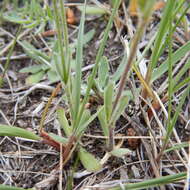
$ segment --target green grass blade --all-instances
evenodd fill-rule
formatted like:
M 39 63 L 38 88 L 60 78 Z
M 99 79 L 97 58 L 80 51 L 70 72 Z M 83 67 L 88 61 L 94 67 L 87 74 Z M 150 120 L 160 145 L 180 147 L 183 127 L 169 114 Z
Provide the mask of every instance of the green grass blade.
M 41 138 L 33 133 L 27 130 L 20 128 L 12 126 L 6 125 L 4 125 L 0 124 L 0 136 L 7 136 L 20 137 L 28 139 L 36 140 L 40 140 Z
M 175 92 L 179 90 L 183 87 L 190 82 L 190 77 L 185 78 L 182 82 L 181 82 L 177 85 L 175 86 L 173 91 Z
M 173 65 L 183 57 L 184 57 L 187 52 L 188 54 L 190 47 L 190 41 L 188 42 L 181 47 L 176 51 L 173 53 L 172 58 L 172 65 Z M 162 63 L 158 68 L 154 70 L 151 80 L 151 82 L 153 82 L 163 75 L 168 69 L 168 65 L 169 59 L 168 59 Z
M 109 131 L 108 124 L 106 118 L 105 110 L 104 105 L 101 111 L 100 111 L 98 115 L 98 119 L 99 119 L 101 127 L 103 131 L 104 136 L 108 136 L 109 135 Z
M 62 69 L 61 72 L 61 77 L 59 78 L 62 78 L 64 83 L 67 84 L 68 78 L 67 68 L 66 66 L 65 55 L 63 46 L 62 41 L 63 43 L 63 33 L 60 20 L 61 18 L 59 17 L 61 17 L 59 13 L 60 12 L 58 7 L 57 6 L 57 0 L 53 0 L 53 7 L 55 18 L 56 27 L 58 36 L 58 41 L 59 51 L 57 52 L 60 52 L 61 62 Z
M 16 187 L 5 185 L 0 185 L 0 190 L 27 190 L 23 188 Z M 36 190 L 33 188 L 29 188 L 31 189 L 26 189 L 29 190 Z
M 78 126 L 79 123 L 76 123 L 76 121 L 79 111 L 80 105 L 81 87 L 81 79 L 82 73 L 81 68 L 82 70 L 83 56 L 83 46 L 84 30 L 85 18 L 86 0 L 83 7 L 83 9 L 80 24 L 79 28 L 77 44 L 76 55 L 76 70 L 75 68 L 76 74 L 74 80 L 73 96 L 74 104 L 73 102 L 74 108 L 74 118 L 73 118 L 75 122 L 74 123 L 74 128 Z
M 4 78 L 6 71 L 7 73 L 8 67 L 9 69 L 11 55 L 13 54 L 13 51 L 17 42 L 17 40 L 22 28 L 22 24 L 18 29 L 18 30 L 15 37 L 13 41 L 13 45 L 12 43 L 11 48 L 7 56 L 7 60 L 5 64 L 4 70 L 2 76 L 2 78 Z M 1 89 L 1 84 L 0 87 Z
M 64 137 L 56 135 L 53 133 L 48 133 L 51 138 L 56 141 L 60 143 L 61 143 L 66 146 L 68 142 L 68 139 Z
M 164 13 L 163 13 L 159 28 L 159 31 L 158 31 L 155 43 L 151 57 L 151 60 L 149 64 L 148 70 L 146 76 L 146 82 L 149 83 L 152 77 L 152 74 L 153 70 L 156 66 L 156 64 L 158 60 L 160 54 L 160 50 L 162 46 L 163 40 L 164 40 L 167 33 L 168 27 L 168 18 L 172 15 L 172 11 L 175 4 L 173 1 L 174 0 L 168 0 L 165 6 Z
M 179 104 L 176 109 L 173 117 L 167 128 L 167 130 L 164 142 L 163 147 L 161 151 L 164 151 L 165 148 L 168 143 L 170 136 L 173 131 L 173 127 L 174 128 L 179 115 L 181 111 L 181 110 L 186 98 L 188 95 L 190 91 L 190 86 L 188 86 L 186 90 L 184 92 L 182 96 Z
M 171 147 L 172 148 L 167 148 L 164 152 L 164 153 L 168 153 L 168 152 L 176 150 L 180 150 L 182 148 L 188 147 L 189 145 L 189 143 L 188 142 L 184 142 L 182 143 L 176 144 Z
M 82 134 L 91 122 L 98 116 L 99 112 L 101 112 L 103 108 L 103 107 L 99 109 L 96 113 L 89 117 L 89 119 L 84 122 L 82 122 L 80 126 L 77 128 L 76 132 L 76 136 L 81 136 Z
M 138 190 L 147 189 L 153 187 L 157 187 L 171 183 L 172 183 L 182 180 L 186 178 L 187 174 L 186 172 L 182 172 L 182 173 L 171 175 L 165 176 L 158 178 L 152 179 L 137 183 L 131 184 L 127 184 L 125 185 L 124 183 L 124 189 L 127 190 Z M 114 188 L 109 189 L 111 190 L 122 190 L 122 188 L 120 187 L 116 187 Z
M 117 121 L 117 120 L 121 115 L 126 107 L 128 103 L 128 96 L 125 96 L 125 95 L 121 97 L 119 102 L 118 102 L 117 106 L 115 110 L 113 110 L 112 116 L 109 122 L 109 124 L 114 123 Z
M 169 60 L 168 65 L 169 63 L 168 68 L 169 66 L 168 71 L 168 78 L 169 82 L 168 89 L 168 100 L 169 98 L 168 105 L 168 112 L 167 127 L 170 128 L 169 126 L 171 125 L 171 118 L 172 106 L 172 102 L 173 88 L 172 71 L 173 67 L 172 62 L 172 34 L 173 36 L 172 28 L 172 24 L 173 20 L 171 16 L 169 19 L 168 17 L 169 23 L 169 47 L 168 62 Z M 174 125 L 171 130 L 173 131 L 173 130 Z
M 110 82 L 106 88 L 104 92 L 104 99 L 105 111 L 107 123 L 111 118 L 109 117 L 111 117 L 113 105 L 113 100 L 114 90 L 114 86 L 112 82 Z
M 125 67 L 126 62 L 127 58 L 127 56 L 128 56 L 126 52 L 125 52 L 124 56 L 116 71 L 112 77 L 112 80 L 115 82 L 117 82 L 120 78 L 122 74 Z
M 189 70 L 190 66 L 190 59 L 188 59 L 188 60 L 177 74 L 174 79 L 174 85 L 179 83 L 179 81 L 181 78 L 185 73 L 186 72 Z

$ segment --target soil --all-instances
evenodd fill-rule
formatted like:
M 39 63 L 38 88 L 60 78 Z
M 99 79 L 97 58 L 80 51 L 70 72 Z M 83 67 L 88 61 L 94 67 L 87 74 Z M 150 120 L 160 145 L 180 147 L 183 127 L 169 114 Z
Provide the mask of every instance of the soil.
M 41 142 L 30 141 L 23 139 L 12 137 L 0 137 L 0 184 L 3 184 L 26 188 L 38 187 L 38 189 L 53 190 L 59 189 L 60 181 L 57 177 L 57 173 L 54 173 L 54 169 L 59 165 L 60 159 L 60 153 L 52 147 Z M 126 140 L 122 141 L 117 139 L 116 144 L 122 143 L 124 148 L 128 148 L 133 152 L 128 156 L 124 156 L 123 158 L 111 157 L 100 171 L 93 173 L 84 174 L 85 169 L 77 159 L 75 152 L 62 171 L 62 184 L 65 190 L 74 172 L 73 185 L 72 189 L 79 190 L 89 186 L 94 186 L 94 189 L 106 189 L 106 187 L 111 187 L 122 182 L 138 182 L 155 177 L 152 170 L 149 160 L 149 156 L 143 143 L 138 139 Z M 37 63 L 27 56 L 26 57 L 15 59 L 12 57 L 3 86 L 0 90 L 0 124 L 8 124 L 27 129 L 36 133 L 41 119 L 44 107 L 34 115 L 33 114 L 41 104 L 45 105 L 52 93 L 46 89 L 35 89 L 23 99 L 19 101 L 32 86 L 25 83 L 25 80 L 28 74 L 18 72 L 23 68 Z M 94 63 L 99 44 L 108 19 L 105 15 L 98 18 L 89 17 L 86 22 L 85 27 L 85 32 L 95 28 L 96 33 L 91 41 L 85 45 L 84 54 L 84 67 Z M 106 151 L 105 139 L 97 137 L 103 136 L 99 121 L 96 118 L 89 126 L 81 140 L 83 147 L 97 158 L 102 159 Z M 120 39 L 117 35 L 115 24 L 111 30 L 104 54 L 108 58 L 110 67 L 110 73 L 114 73 L 121 61 L 124 53 L 124 49 Z M 63 93 L 59 93 L 54 99 L 49 110 L 50 115 L 46 118 L 45 131 L 57 134 L 60 132 L 55 110 L 59 106 L 64 106 L 64 101 L 57 105 Z M 169 158 L 163 157 L 163 165 L 175 165 L 164 169 L 164 175 L 185 171 L 187 170 L 175 153 L 168 154 Z M 134 130 L 134 125 L 129 122 L 125 117 L 121 116 L 116 125 L 115 135 L 130 136 L 142 136 Z M 147 32 L 141 43 L 142 48 L 140 50 L 142 51 L 151 37 L 153 29 L 155 30 L 160 20 L 159 15 L 160 11 L 154 13 L 151 23 L 148 27 Z M 189 140 L 189 127 L 183 128 L 186 124 L 182 115 L 177 123 L 176 129 L 179 137 L 182 142 Z M 0 27 L 14 35 L 18 26 L 6 22 Z M 21 39 L 26 39 L 32 41 L 35 46 L 39 42 L 38 47 L 43 48 L 44 46 L 41 40 L 33 42 L 32 32 Z M 146 126 L 142 112 L 138 110 L 138 115 L 130 117 L 137 119 L 144 127 Z M 13 56 L 21 55 L 25 53 L 18 43 L 13 51 Z M 168 185 L 165 189 L 183 189 L 184 183 L 179 182 L 172 186 Z M 156 122 L 152 118 L 151 126 L 154 133 L 159 135 L 160 131 Z M 0 39 L 3 39 L 5 46 L 10 42 L 11 38 L 7 35 L 0 33 Z M 51 83 L 46 76 L 40 83 L 53 87 L 58 83 Z M 90 108 L 91 112 L 95 112 L 99 104 L 99 102 L 90 103 Z M 124 36 L 129 35 L 128 29 L 124 25 L 119 36 Z M 7 61 L 3 59 L 7 57 L 8 51 L 0 57 L 3 67 Z M 150 151 L 154 152 L 155 145 L 151 140 L 147 140 L 151 147 Z M 138 87 L 139 83 L 136 75 L 132 74 L 133 81 Z M 156 82 L 155 87 L 160 86 L 167 76 Z M 132 24 L 135 29 L 137 18 L 131 18 Z M 69 25 L 69 33 L 75 30 L 77 23 L 75 27 Z M 160 59 L 164 60 L 168 57 L 166 51 Z M 83 75 L 84 79 L 89 75 L 90 71 L 85 71 Z M 187 101 L 183 111 L 188 110 L 189 103 Z M 160 113 L 160 118 L 165 124 L 164 116 Z M 101 188 L 95 188 L 95 185 L 101 185 Z M 150 135 L 146 132 L 145 136 Z M 180 153 L 183 158 L 183 152 Z M 151 58 L 147 55 L 147 59 Z

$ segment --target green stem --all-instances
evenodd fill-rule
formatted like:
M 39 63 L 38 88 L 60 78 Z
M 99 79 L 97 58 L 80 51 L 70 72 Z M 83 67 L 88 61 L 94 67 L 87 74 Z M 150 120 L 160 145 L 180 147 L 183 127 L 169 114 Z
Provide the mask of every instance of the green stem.
M 64 83 L 66 84 L 68 80 L 66 65 L 65 61 L 64 52 L 63 44 L 62 42 L 63 38 L 61 28 L 59 13 L 57 5 L 56 0 L 53 0 L 53 6 L 55 18 L 56 27 L 58 36 L 58 43 L 61 56 L 62 72 L 61 71 L 62 76 L 61 76 L 63 80 Z
M 152 187 L 156 187 L 167 184 L 176 182 L 182 180 L 186 178 L 187 174 L 186 172 L 182 172 L 182 173 L 171 175 L 165 176 L 158 178 L 152 179 L 137 183 L 130 184 L 126 184 L 126 186 L 124 183 L 124 189 L 136 190 L 147 189 Z M 117 187 L 109 189 L 110 190 L 121 190 L 121 187 Z

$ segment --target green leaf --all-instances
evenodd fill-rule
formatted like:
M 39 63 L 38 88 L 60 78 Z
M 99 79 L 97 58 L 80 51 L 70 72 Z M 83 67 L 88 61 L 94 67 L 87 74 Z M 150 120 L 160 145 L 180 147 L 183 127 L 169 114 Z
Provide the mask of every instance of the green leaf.
M 82 67 L 83 63 L 83 48 L 84 32 L 85 16 L 86 4 L 86 0 L 83 7 L 83 9 L 80 24 L 79 29 L 77 41 L 76 58 L 76 67 L 75 69 L 76 73 L 74 79 L 74 85 L 73 92 L 72 97 L 73 95 L 74 115 L 74 128 L 78 127 L 79 123 L 81 118 L 78 118 L 78 115 L 80 107 L 81 88 Z M 85 109 L 81 110 L 84 111 L 84 110 Z
M 102 8 L 101 8 L 97 6 L 88 5 L 87 7 L 86 5 L 86 14 L 95 15 L 99 15 L 106 14 L 107 13 L 106 9 Z M 81 12 L 82 10 L 82 6 L 77 6 L 77 7 Z
M 41 138 L 33 133 L 27 130 L 20 128 L 12 126 L 6 125 L 4 125 L 0 124 L 0 136 L 9 136 L 20 137 L 28 139 L 36 140 L 40 140 Z
M 107 79 L 109 78 L 109 65 L 107 57 L 103 56 L 100 62 L 100 64 L 98 70 L 98 83 L 100 88 L 103 89 L 105 87 Z
M 114 90 L 114 86 L 112 82 L 110 82 L 106 88 L 105 90 L 104 97 L 105 112 L 107 121 L 109 121 L 112 113 L 112 109 L 113 105 L 112 105 Z
M 22 188 L 16 187 L 5 185 L 0 185 L 0 190 L 27 190 Z M 31 189 L 26 189 L 29 190 L 36 190 L 33 188 L 29 188 Z
M 112 154 L 114 156 L 119 157 L 123 157 L 123 156 L 131 154 L 132 151 L 126 148 L 116 148 L 109 153 Z
M 190 45 L 190 41 L 188 42 L 181 47 L 175 52 L 173 53 L 172 58 L 172 65 L 173 65 L 183 57 L 185 56 L 188 51 L 189 53 Z M 158 68 L 154 70 L 153 75 L 151 80 L 152 82 L 154 81 L 163 75 L 168 69 L 168 67 L 169 59 L 168 59 L 162 63 Z
M 158 178 L 155 178 L 151 179 L 136 183 L 133 183 L 123 184 L 123 187 L 124 185 L 123 189 L 128 190 L 137 190 L 148 189 L 152 187 L 157 187 L 163 185 L 165 185 L 171 183 L 171 184 L 175 182 L 180 181 L 186 178 L 187 177 L 187 173 L 185 172 L 181 172 L 183 173 L 180 173 L 172 175 L 163 176 Z M 108 190 L 121 190 L 121 187 L 113 187 L 115 188 L 111 188 Z
M 85 32 L 83 39 L 84 37 L 83 41 L 83 45 L 87 44 L 88 42 L 92 40 L 95 34 L 95 29 L 93 29 L 91 30 L 86 33 Z
M 94 172 L 95 172 L 101 169 L 102 167 L 102 166 L 98 160 L 91 154 L 87 152 L 84 148 L 80 147 L 80 149 L 78 153 L 79 155 L 80 160 L 85 168 L 89 171 Z
M 56 135 L 53 133 L 48 133 L 51 138 L 58 142 L 64 144 L 62 145 L 67 145 L 68 141 L 68 139 L 67 138 Z
M 92 40 L 95 33 L 95 29 L 93 29 L 84 34 L 83 40 L 82 44 L 83 42 L 83 45 L 87 44 L 88 42 Z M 72 49 L 76 48 L 76 47 L 78 43 L 77 39 L 74 43 L 70 44 L 70 46 Z
M 173 92 L 176 92 L 177 91 L 185 85 L 189 83 L 190 81 L 190 77 L 188 77 L 186 78 L 178 84 L 176 85 L 175 86 L 173 90 Z
M 19 40 L 19 43 L 22 47 L 28 56 L 37 61 L 43 64 L 47 64 L 46 65 L 50 66 L 50 60 L 51 60 L 49 56 L 48 56 L 44 53 L 37 49 L 32 45 L 28 42 L 26 41 L 20 42 Z
M 26 67 L 20 70 L 19 72 L 22 73 L 35 73 L 39 72 L 42 68 L 42 65 L 34 65 L 32 66 Z
M 7 21 L 19 24 L 27 24 L 31 23 L 31 20 L 25 19 L 24 19 L 18 15 L 18 14 L 14 12 L 15 13 L 13 13 L 9 15 L 3 15 L 3 19 L 5 19 Z
M 72 133 L 72 127 L 70 126 L 69 125 L 68 121 L 65 115 L 65 112 L 63 108 L 58 108 L 57 110 L 57 114 L 59 122 L 65 133 L 68 138 Z
M 117 82 L 121 76 L 125 67 L 127 58 L 127 53 L 125 53 L 123 58 L 116 71 L 112 77 L 112 80 L 115 82 Z
M 109 131 L 108 124 L 106 118 L 105 109 L 103 105 L 103 109 L 99 112 L 98 117 L 98 118 L 100 122 L 101 127 L 103 131 L 104 136 L 108 136 L 109 135 Z
M 48 79 L 53 83 L 59 81 L 60 79 L 59 75 L 56 73 L 57 72 L 52 69 L 50 69 L 49 71 L 48 69 L 47 76 L 48 74 Z
M 0 88 L 2 88 L 4 83 L 4 79 L 1 75 L 0 77 Z
M 84 110 L 82 117 L 79 124 L 79 129 L 80 127 L 80 126 L 84 125 L 90 118 L 91 116 L 90 112 L 87 108 L 86 110 Z
M 112 123 L 115 123 L 117 120 L 121 115 L 124 111 L 124 110 L 126 107 L 128 103 L 128 97 L 126 96 L 122 96 L 119 102 L 117 107 L 116 108 L 113 112 L 111 120 L 108 122 Z
M 170 17 L 173 12 L 171 11 L 173 8 L 175 3 L 172 1 L 167 1 L 166 6 L 165 4 L 164 12 L 163 12 L 161 21 L 159 25 L 159 28 L 154 45 L 153 52 L 152 52 L 150 64 L 149 64 L 147 73 L 146 77 L 146 81 L 149 83 L 151 80 L 152 82 L 152 76 L 154 79 L 153 75 L 160 74 L 160 72 L 159 71 L 155 73 L 154 70 L 158 61 L 160 55 L 163 48 L 164 40 L 166 40 L 166 36 L 168 32 L 169 27 L 168 26 L 169 22 L 168 18 L 170 18 Z M 169 67 L 167 66 L 166 66 L 167 68 Z M 160 75 L 161 76 L 163 73 Z M 163 65 L 162 63 L 161 65 Z
M 103 108 L 102 106 L 96 113 L 91 116 L 90 116 L 88 120 L 84 120 L 85 122 L 80 122 L 80 124 L 76 131 L 76 136 L 80 136 L 85 130 L 92 121 L 98 116 L 99 112 L 101 112 Z M 83 121 L 83 119 L 81 120 L 82 121 Z
M 44 77 L 45 73 L 44 71 L 39 71 L 41 72 L 35 73 L 26 78 L 26 84 L 36 84 L 37 83 Z
M 175 77 L 174 80 L 173 84 L 176 85 L 180 82 L 179 81 L 181 78 L 185 73 L 186 72 L 189 70 L 190 66 L 190 59 L 188 59 L 188 60 L 184 65 L 183 67 L 182 65 L 182 67 Z
M 172 151 L 181 149 L 182 148 L 188 147 L 189 145 L 189 143 L 187 142 L 181 142 L 183 143 L 179 143 L 174 145 L 170 148 L 167 149 L 163 152 L 166 153 Z

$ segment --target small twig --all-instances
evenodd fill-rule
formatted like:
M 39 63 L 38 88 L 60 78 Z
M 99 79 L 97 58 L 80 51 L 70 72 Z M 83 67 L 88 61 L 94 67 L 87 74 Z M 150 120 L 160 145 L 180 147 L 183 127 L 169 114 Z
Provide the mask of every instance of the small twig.
M 49 98 L 48 103 L 47 103 L 45 108 L 42 114 L 42 118 L 40 122 L 39 133 L 41 133 L 45 119 L 50 105 L 53 99 L 58 93 L 59 92 L 61 87 L 61 83 L 59 83 L 56 87 L 52 93 L 51 97 Z

